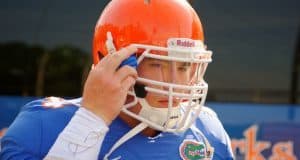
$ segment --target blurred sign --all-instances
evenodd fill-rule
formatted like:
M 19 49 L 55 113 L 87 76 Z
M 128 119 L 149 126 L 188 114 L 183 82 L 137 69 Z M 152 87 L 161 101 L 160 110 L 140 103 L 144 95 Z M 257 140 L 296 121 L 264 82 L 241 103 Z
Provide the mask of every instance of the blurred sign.
M 283 124 L 273 123 L 275 124 L 270 124 L 252 125 L 247 128 L 241 133 L 238 135 L 234 135 L 237 133 L 231 132 L 230 133 L 232 140 L 232 147 L 237 160 L 241 159 L 250 160 L 294 160 L 299 159 L 300 155 L 299 150 L 300 152 L 300 124 Z M 239 136 L 242 134 L 244 136 L 241 138 L 234 138 Z

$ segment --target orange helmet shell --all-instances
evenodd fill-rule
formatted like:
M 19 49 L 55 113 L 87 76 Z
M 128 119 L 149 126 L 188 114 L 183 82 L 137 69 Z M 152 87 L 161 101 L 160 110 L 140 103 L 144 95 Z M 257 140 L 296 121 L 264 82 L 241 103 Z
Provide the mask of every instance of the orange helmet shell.
M 203 31 L 200 20 L 195 11 L 186 0 L 112 0 L 106 7 L 102 13 L 96 25 L 94 34 L 93 47 L 93 54 L 94 64 L 98 63 L 99 60 L 108 53 L 105 44 L 107 37 L 107 32 L 111 32 L 116 49 L 118 50 L 123 47 L 125 47 L 132 43 L 152 45 L 166 47 L 168 38 L 187 38 L 197 40 L 204 40 Z M 100 57 L 99 54 L 103 54 Z

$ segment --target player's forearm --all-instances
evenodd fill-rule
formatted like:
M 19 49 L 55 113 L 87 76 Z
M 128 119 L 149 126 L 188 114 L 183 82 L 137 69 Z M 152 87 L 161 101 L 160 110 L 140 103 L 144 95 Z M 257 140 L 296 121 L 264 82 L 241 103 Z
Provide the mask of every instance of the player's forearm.
M 108 128 L 103 120 L 98 117 L 91 112 L 84 108 L 79 108 L 68 124 L 60 134 L 44 159 L 91 159 L 89 160 L 97 159 L 103 140 L 108 130 Z

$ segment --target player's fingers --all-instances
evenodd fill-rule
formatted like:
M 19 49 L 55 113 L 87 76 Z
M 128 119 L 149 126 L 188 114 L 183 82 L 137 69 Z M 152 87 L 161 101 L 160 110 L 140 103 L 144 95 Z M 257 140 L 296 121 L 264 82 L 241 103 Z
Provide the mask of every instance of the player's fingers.
M 108 54 L 100 60 L 95 66 L 94 64 L 92 69 L 97 69 L 102 68 L 108 64 L 110 59 L 111 59 L 112 55 L 113 54 Z
M 127 78 L 122 81 L 122 89 L 125 93 L 126 92 L 130 89 L 130 87 L 134 85 L 136 81 L 136 78 L 132 77 L 133 76 L 128 76 Z
M 137 48 L 131 45 L 129 46 L 128 46 L 112 54 L 111 55 L 111 56 L 107 58 L 107 64 L 105 66 L 107 70 L 111 70 L 114 71 L 120 66 L 121 62 L 128 58 L 130 55 L 134 54 L 137 50 Z
M 127 78 L 129 76 L 133 76 L 131 77 L 137 78 L 137 72 L 135 68 L 134 70 L 134 68 L 127 65 L 126 65 L 122 67 L 118 70 L 117 71 L 115 74 L 121 82 Z

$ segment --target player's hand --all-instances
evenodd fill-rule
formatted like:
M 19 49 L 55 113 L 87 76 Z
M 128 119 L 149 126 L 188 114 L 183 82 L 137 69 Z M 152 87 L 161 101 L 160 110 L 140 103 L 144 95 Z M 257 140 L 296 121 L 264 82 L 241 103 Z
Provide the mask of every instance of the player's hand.
M 126 65 L 119 68 L 119 65 L 132 54 L 136 52 L 137 48 L 132 46 L 128 46 L 112 54 L 109 54 L 106 56 L 91 70 L 85 83 L 82 99 L 82 106 L 86 108 L 103 119 L 106 123 L 108 125 L 117 117 L 121 110 L 125 102 L 129 88 L 134 85 L 137 77 L 137 73 L 135 69 L 131 67 Z

